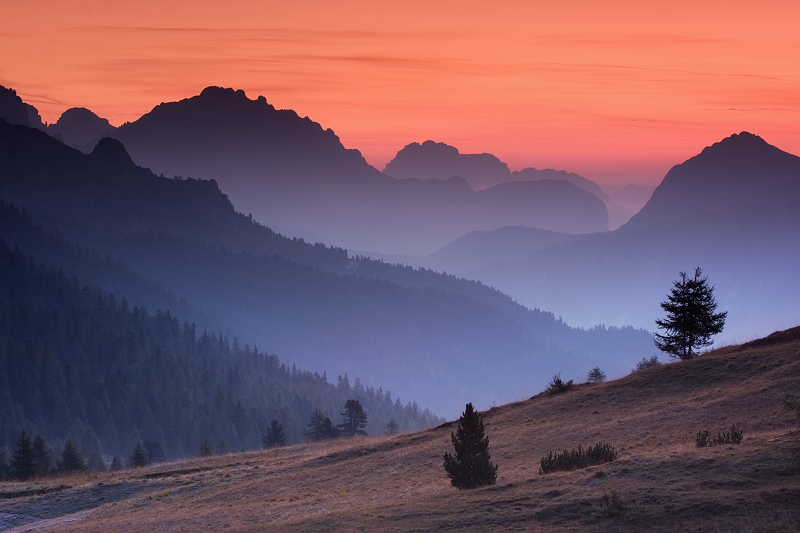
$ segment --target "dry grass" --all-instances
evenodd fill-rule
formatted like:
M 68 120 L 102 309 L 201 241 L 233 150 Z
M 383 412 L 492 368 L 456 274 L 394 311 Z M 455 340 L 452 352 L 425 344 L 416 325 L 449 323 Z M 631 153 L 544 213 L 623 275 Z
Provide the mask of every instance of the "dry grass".
M 450 487 L 442 466 L 442 454 L 450 448 L 450 426 L 391 437 L 366 438 L 170 463 L 139 470 L 42 481 L 37 484 L 1 484 L 3 493 L 37 487 L 56 489 L 46 494 L 0 500 L 0 525 L 4 516 L 29 516 L 43 519 L 12 531 L 361 531 L 613 531 L 794 532 L 800 529 L 800 477 L 785 474 L 781 446 L 787 444 L 794 420 L 780 409 L 784 391 L 796 389 L 800 379 L 800 327 L 792 333 L 712 352 L 692 361 L 647 369 L 613 382 L 579 386 L 561 395 L 540 394 L 529 400 L 492 409 L 484 414 L 493 460 L 499 464 L 498 485 L 464 492 Z M 538 475 L 539 459 L 549 451 L 608 441 L 620 452 L 618 461 L 578 471 Z M 700 428 L 722 431 L 733 422 L 744 429 L 743 444 L 695 449 L 694 436 Z M 608 512 L 607 494 L 614 492 L 614 512 Z

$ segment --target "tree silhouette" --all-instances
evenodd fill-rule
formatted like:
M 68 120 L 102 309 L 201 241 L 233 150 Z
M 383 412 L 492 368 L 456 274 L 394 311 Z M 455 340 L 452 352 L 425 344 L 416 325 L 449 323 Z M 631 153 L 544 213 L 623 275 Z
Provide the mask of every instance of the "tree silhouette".
M 213 455 L 213 451 L 211 445 L 208 440 L 206 437 L 200 445 L 200 450 L 199 457 L 209 457 Z
M 603 383 L 606 379 L 606 374 L 598 367 L 596 367 L 589 371 L 587 378 L 587 381 L 591 383 Z
M 395 419 L 391 419 L 386 425 L 387 429 L 387 434 L 389 435 L 393 435 L 397 434 L 399 428 L 399 424 L 397 423 Z
M 16 447 L 10 462 L 10 471 L 11 477 L 21 480 L 25 480 L 34 476 L 37 470 L 36 455 L 30 438 L 23 429 L 16 443 Z
M 134 468 L 140 468 L 148 465 L 148 458 L 147 453 L 141 442 L 137 442 L 136 447 L 130 457 L 129 461 L 129 465 Z
M 484 434 L 484 426 L 482 418 L 474 409 L 471 403 L 468 403 L 459 421 L 457 431 L 450 435 L 455 452 L 454 456 L 447 451 L 444 455 L 444 467 L 451 481 L 452 486 L 462 489 L 468 489 L 495 484 L 497 473 L 497 465 L 491 463 L 488 450 L 489 440 Z
M 286 436 L 282 424 L 277 420 L 273 420 L 267 430 L 267 434 L 262 437 L 262 447 L 265 448 L 285 446 L 286 442 Z
M 68 439 L 65 444 L 61 456 L 57 461 L 57 467 L 60 472 L 69 472 L 84 471 L 87 467 L 85 459 L 83 455 L 71 439 Z
M 345 411 L 341 414 L 343 422 L 338 426 L 341 430 L 343 436 L 348 437 L 359 435 L 367 436 L 367 432 L 363 429 L 367 426 L 367 414 L 358 400 L 348 399 L 345 404 Z
M 714 287 L 708 285 L 707 277 L 702 277 L 702 270 L 698 265 L 695 269 L 693 278 L 688 277 L 686 272 L 679 272 L 680 279 L 673 282 L 673 287 L 665 302 L 660 303 L 662 308 L 668 315 L 664 320 L 656 319 L 656 325 L 665 331 L 663 335 L 656 332 L 655 344 L 658 348 L 672 357 L 686 361 L 697 355 L 698 349 L 714 344 L 710 337 L 721 332 L 728 312 L 716 313 L 717 303 L 713 295 Z
M 37 434 L 33 442 L 33 448 L 36 460 L 36 474 L 40 476 L 49 474 L 52 468 L 49 449 L 48 450 L 47 442 L 41 434 Z

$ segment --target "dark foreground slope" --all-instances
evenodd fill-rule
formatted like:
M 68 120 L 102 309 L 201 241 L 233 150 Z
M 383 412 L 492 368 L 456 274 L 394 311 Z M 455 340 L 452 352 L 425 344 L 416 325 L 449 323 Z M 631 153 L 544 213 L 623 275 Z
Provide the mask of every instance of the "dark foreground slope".
M 495 383 L 477 403 L 483 405 L 502 400 L 489 391 L 502 391 L 506 400 L 522 394 L 531 383 L 544 384 L 555 371 L 579 377 L 596 363 L 615 373 L 652 351 L 649 334 L 643 331 L 594 329 L 590 331 L 572 329 L 548 313 L 526 309 L 489 287 L 429 272 L 416 271 L 370 261 L 348 259 L 347 251 L 285 238 L 237 212 L 213 181 L 165 179 L 134 165 L 118 140 L 105 139 L 87 156 L 36 130 L 0 123 L 0 195 L 29 210 L 33 219 L 51 229 L 58 229 L 67 239 L 121 260 L 135 273 L 163 285 L 198 310 L 230 328 L 245 342 L 280 355 L 285 362 L 335 375 L 347 373 L 388 388 L 405 399 L 412 398 L 439 413 L 454 413 L 466 394 L 478 384 Z M 53 257 L 22 250 L 53 267 L 66 267 Z M 153 310 L 164 304 L 143 299 L 137 301 Z
M 72 532 L 165 530 L 222 531 L 461 531 L 700 532 L 713 531 L 790 533 L 800 529 L 800 488 L 797 475 L 786 474 L 782 452 L 799 436 L 790 434 L 797 422 L 780 408 L 784 392 L 800 393 L 800 331 L 795 328 L 746 345 L 726 347 L 690 361 L 651 368 L 605 384 L 577 386 L 573 391 L 555 396 L 540 394 L 526 401 L 494 408 L 484 413 L 492 458 L 499 466 L 497 485 L 463 492 L 450 487 L 442 465 L 442 453 L 451 449 L 450 434 L 454 425 L 391 437 L 359 439 L 168 464 L 136 471 L 27 484 L 3 484 L 4 493 L 42 487 L 57 491 L 43 496 L 22 496 L 0 502 L 0 512 L 19 520 L 36 520 L 37 531 L 67 531 Z M 620 453 L 615 462 L 570 472 L 539 475 L 539 459 L 551 451 L 599 442 L 610 442 Z M 742 444 L 696 449 L 693 439 L 698 430 L 723 431 L 733 422 L 745 432 Z M 625 503 L 621 517 L 603 518 L 603 496 L 615 489 Z

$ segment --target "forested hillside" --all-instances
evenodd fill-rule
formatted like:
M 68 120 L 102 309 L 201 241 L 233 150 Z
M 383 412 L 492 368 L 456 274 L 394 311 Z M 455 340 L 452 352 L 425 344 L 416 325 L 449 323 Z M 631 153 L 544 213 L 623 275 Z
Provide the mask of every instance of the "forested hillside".
M 346 399 L 359 399 L 369 415 L 368 432 L 381 433 L 392 418 L 404 429 L 426 427 L 439 421 L 429 411 L 419 409 L 414 402 L 404 405 L 387 391 L 363 386 L 358 379 L 352 387 L 346 375 L 329 383 L 326 376 L 286 367 L 278 358 L 209 331 L 198 333 L 194 325 L 174 317 L 169 311 L 150 313 L 142 307 L 130 307 L 128 301 L 89 287 L 59 271 L 46 269 L 0 240 L 0 440 L 0 446 L 12 446 L 20 428 L 47 436 L 52 449 L 59 449 L 66 437 L 72 437 L 90 457 L 96 452 L 127 456 L 139 440 L 160 440 L 169 457 L 194 455 L 204 439 L 232 450 L 259 448 L 269 422 L 275 418 L 282 423 L 290 440 L 297 443 L 312 411 L 319 409 L 337 423 Z

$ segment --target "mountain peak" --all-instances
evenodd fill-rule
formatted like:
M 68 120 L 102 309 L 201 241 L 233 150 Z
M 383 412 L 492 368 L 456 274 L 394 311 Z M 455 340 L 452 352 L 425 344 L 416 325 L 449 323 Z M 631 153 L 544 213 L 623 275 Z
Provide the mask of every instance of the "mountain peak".
M 90 155 L 91 158 L 99 163 L 104 167 L 118 171 L 126 170 L 132 168 L 137 168 L 135 164 L 125 148 L 122 142 L 116 139 L 108 137 L 103 137 L 99 141 Z

